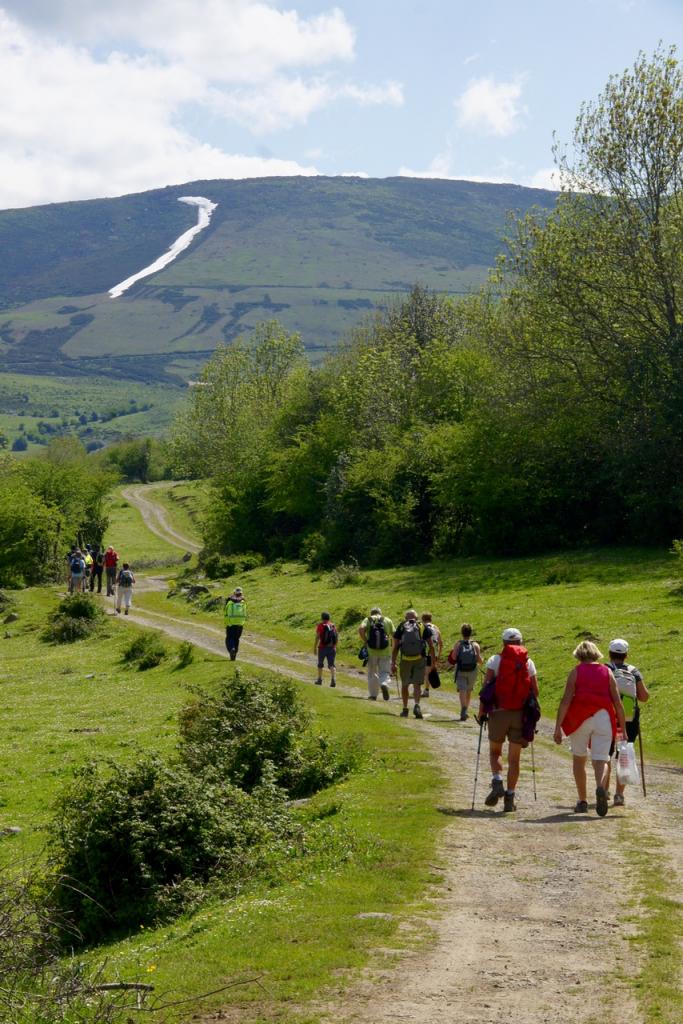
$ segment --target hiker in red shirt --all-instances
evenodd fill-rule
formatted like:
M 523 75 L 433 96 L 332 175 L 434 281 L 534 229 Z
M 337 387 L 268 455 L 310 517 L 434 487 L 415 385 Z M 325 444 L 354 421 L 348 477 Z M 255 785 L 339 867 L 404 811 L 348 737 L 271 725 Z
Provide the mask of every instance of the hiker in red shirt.
M 107 596 L 113 596 L 115 593 L 115 588 L 117 572 L 118 555 L 111 545 L 106 550 L 104 556 L 104 564 L 106 576 L 107 592 Z
M 576 813 L 586 813 L 588 809 L 587 796 L 586 765 L 589 744 L 596 783 L 596 808 L 598 816 L 606 816 L 608 808 L 607 788 L 609 779 L 610 749 L 616 735 L 617 722 L 623 735 L 627 735 L 624 711 L 615 679 L 607 665 L 597 664 L 603 656 L 594 643 L 584 640 L 572 653 L 579 663 L 569 674 L 557 715 L 554 737 L 556 743 L 561 745 L 563 732 L 570 737 L 570 744 L 573 756 L 573 772 L 578 794 L 578 801 L 575 807 Z
M 539 696 L 536 668 L 522 644 L 522 634 L 517 628 L 507 628 L 502 635 L 504 645 L 501 654 L 493 655 L 487 663 L 485 679 L 480 696 L 480 704 L 477 720 L 481 722 L 483 714 L 488 716 L 489 747 L 492 776 L 491 790 L 485 799 L 486 806 L 494 807 L 503 796 L 505 813 L 516 810 L 515 791 L 520 771 L 521 750 L 529 744 L 523 733 L 523 707 L 532 693 L 537 700 Z M 503 782 L 503 765 L 502 750 L 506 739 L 508 743 L 508 759 L 507 788 Z M 485 708 L 484 703 L 484 693 L 493 693 L 493 707 Z
M 338 638 L 338 632 L 328 612 L 322 612 L 321 619 L 316 628 L 313 652 L 317 657 L 318 674 L 315 681 L 316 685 L 322 685 L 322 676 L 324 664 L 326 660 L 330 671 L 330 687 L 336 687 L 336 672 L 335 663 Z

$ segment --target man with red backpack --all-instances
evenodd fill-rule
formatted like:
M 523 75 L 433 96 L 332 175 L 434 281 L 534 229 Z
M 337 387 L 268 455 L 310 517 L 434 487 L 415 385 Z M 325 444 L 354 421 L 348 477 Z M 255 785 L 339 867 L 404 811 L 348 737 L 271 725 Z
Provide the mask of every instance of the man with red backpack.
M 523 709 L 528 700 L 533 697 L 537 702 L 539 692 L 535 665 L 522 645 L 522 633 L 512 626 L 502 633 L 503 649 L 501 653 L 492 656 L 487 663 L 485 681 L 481 691 L 478 719 L 480 723 L 488 716 L 489 747 L 492 776 L 491 790 L 485 799 L 485 805 L 494 807 L 502 796 L 504 803 L 504 812 L 516 811 L 515 790 L 519 776 L 521 752 L 530 742 L 524 735 Z M 507 787 L 503 782 L 503 744 L 508 740 L 508 760 Z
M 322 685 L 322 675 L 325 660 L 329 668 L 331 678 L 330 685 L 333 689 L 336 685 L 336 672 L 335 663 L 338 638 L 338 632 L 328 612 L 322 612 L 321 619 L 316 628 L 313 652 L 317 657 L 318 674 L 315 684 Z

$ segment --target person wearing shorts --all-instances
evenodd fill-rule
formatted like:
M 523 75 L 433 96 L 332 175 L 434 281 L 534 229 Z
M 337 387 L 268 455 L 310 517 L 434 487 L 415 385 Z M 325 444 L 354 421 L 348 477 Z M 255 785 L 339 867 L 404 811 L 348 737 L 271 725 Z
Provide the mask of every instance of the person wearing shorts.
M 521 751 L 529 745 L 522 731 L 522 708 L 529 695 L 539 696 L 536 667 L 522 644 L 522 634 L 518 629 L 511 627 L 504 630 L 502 637 L 504 646 L 501 654 L 493 655 L 487 662 L 484 686 L 495 681 L 496 707 L 488 714 L 489 751 L 492 776 L 491 789 L 484 802 L 489 807 L 495 806 L 499 799 L 503 797 L 505 812 L 516 811 L 515 794 L 520 772 Z M 507 786 L 503 782 L 503 745 L 508 741 Z M 480 704 L 477 720 L 482 721 L 483 710 Z
M 318 675 L 315 681 L 315 685 L 323 685 L 323 671 L 326 661 L 330 672 L 330 687 L 336 687 L 336 669 L 335 664 L 336 658 L 337 632 L 328 612 L 322 612 L 321 621 L 317 624 L 313 651 L 317 656 Z
M 391 674 L 396 675 L 398 656 L 400 652 L 400 670 L 402 706 L 401 717 L 409 717 L 409 695 L 412 687 L 414 701 L 413 714 L 416 719 L 423 719 L 420 701 L 427 657 L 428 654 L 436 665 L 436 655 L 431 627 L 427 624 L 417 621 L 417 612 L 413 609 L 408 609 L 405 613 L 403 622 L 398 626 L 393 635 Z
M 616 734 L 617 723 L 624 736 L 626 732 L 624 711 L 615 679 L 609 667 L 599 663 L 603 656 L 594 643 L 584 640 L 572 653 L 579 663 L 569 674 L 557 714 L 554 736 L 555 743 L 561 744 L 563 732 L 569 737 L 573 760 L 573 773 L 578 795 L 575 813 L 588 812 L 586 766 L 589 750 L 596 782 L 596 812 L 603 818 L 608 812 L 607 788 L 608 784 L 611 746 Z
M 483 662 L 479 643 L 471 639 L 473 630 L 470 623 L 463 623 L 461 627 L 461 639 L 454 646 L 449 657 L 449 662 L 455 666 L 454 679 L 461 707 L 460 716 L 460 721 L 466 721 L 472 693 L 476 684 L 478 673 L 478 668 Z M 475 668 L 467 670 L 462 668 L 460 664 L 460 653 L 464 643 L 466 653 L 469 651 L 468 644 L 471 646 L 472 652 L 476 660 Z

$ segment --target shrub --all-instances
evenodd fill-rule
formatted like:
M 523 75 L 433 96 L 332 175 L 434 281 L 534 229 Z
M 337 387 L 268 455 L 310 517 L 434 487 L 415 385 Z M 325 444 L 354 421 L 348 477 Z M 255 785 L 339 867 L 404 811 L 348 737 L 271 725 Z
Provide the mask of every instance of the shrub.
M 238 673 L 234 679 L 225 683 L 217 696 L 202 694 L 181 713 L 180 728 L 181 737 L 180 756 L 189 769 L 198 774 L 211 770 L 249 792 L 262 782 L 265 763 L 272 765 L 274 782 L 294 798 L 307 796 L 343 777 L 356 765 L 360 753 L 356 744 L 340 745 L 310 731 L 311 717 L 298 695 L 293 682 L 275 677 L 270 683 Z
M 225 781 L 198 776 L 181 765 L 171 765 L 150 754 L 127 766 L 108 761 L 91 762 L 78 770 L 73 783 L 59 801 L 51 845 L 57 872 L 67 883 L 55 892 L 59 910 L 69 916 L 87 943 L 149 923 L 166 920 L 201 897 L 202 887 L 214 876 L 237 879 L 250 873 L 257 851 L 289 829 L 289 818 L 281 798 L 270 782 L 251 796 Z
M 340 628 L 347 629 L 355 625 L 355 626 L 359 627 L 361 623 L 367 617 L 368 611 L 357 607 L 348 607 L 345 611 L 339 621 Z
M 356 559 L 352 558 L 347 562 L 340 562 L 332 571 L 330 575 L 330 582 L 333 587 L 342 587 L 347 585 L 362 584 L 366 578 L 361 571 L 358 563 Z
M 563 560 L 558 560 L 545 565 L 543 571 L 543 582 L 547 585 L 576 582 L 578 576 L 577 572 L 570 562 Z
M 202 557 L 201 566 L 209 579 L 227 578 L 259 567 L 265 564 L 265 559 L 262 554 L 255 552 L 247 552 L 245 553 L 226 556 L 215 553 Z
M 167 653 L 166 647 L 157 634 L 149 632 L 140 635 L 134 639 L 124 652 L 123 661 L 129 664 L 136 664 L 139 671 L 143 671 L 158 666 L 165 657 Z
M 178 653 L 178 668 L 182 669 L 188 667 L 194 660 L 194 655 L 195 649 L 193 644 L 188 641 L 182 641 L 179 646 Z
M 82 593 L 76 593 L 65 598 L 60 602 L 56 610 L 51 616 L 44 634 L 44 639 L 58 643 L 69 643 L 90 637 L 96 632 L 103 619 L 103 611 L 91 595 Z

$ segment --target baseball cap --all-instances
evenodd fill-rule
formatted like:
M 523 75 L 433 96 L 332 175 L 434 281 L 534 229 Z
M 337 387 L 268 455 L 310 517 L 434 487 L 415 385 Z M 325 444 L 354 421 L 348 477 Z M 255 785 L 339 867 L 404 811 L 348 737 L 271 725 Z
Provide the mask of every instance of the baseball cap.
M 523 638 L 521 633 L 517 628 L 511 627 L 505 629 L 502 634 L 502 639 L 504 643 L 521 643 Z
M 627 654 L 629 649 L 629 645 L 627 641 L 621 638 L 616 638 L 609 642 L 609 651 L 618 654 Z

